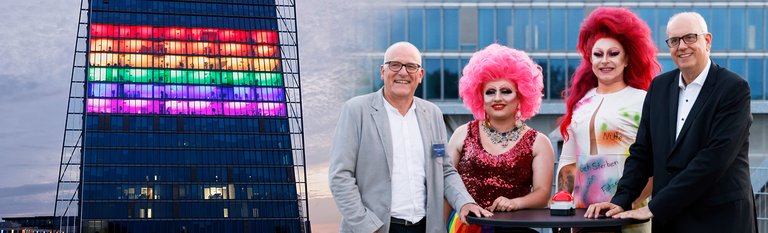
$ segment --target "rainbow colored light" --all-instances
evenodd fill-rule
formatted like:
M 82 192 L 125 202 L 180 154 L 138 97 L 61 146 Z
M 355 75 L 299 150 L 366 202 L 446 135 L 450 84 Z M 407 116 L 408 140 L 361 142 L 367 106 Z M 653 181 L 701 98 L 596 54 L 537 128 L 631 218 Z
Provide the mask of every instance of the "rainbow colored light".
M 111 113 L 140 114 L 158 114 L 181 115 L 212 115 L 235 116 L 287 116 L 285 103 L 254 102 L 229 102 L 213 101 L 161 100 L 131 99 L 119 99 L 87 98 L 88 111 L 94 113 Z
M 149 69 L 127 68 L 89 68 L 88 77 L 88 81 L 93 82 L 141 83 L 188 84 L 219 85 L 250 86 L 265 86 L 282 87 L 283 83 L 282 74 L 278 73 L 256 72 L 223 71 L 193 70 L 169 69 Z
M 165 27 L 92 24 L 90 28 L 90 48 L 87 93 L 87 111 L 93 113 L 158 114 L 245 116 L 287 116 L 279 55 L 278 35 L 276 31 L 258 30 L 237 30 L 206 28 Z

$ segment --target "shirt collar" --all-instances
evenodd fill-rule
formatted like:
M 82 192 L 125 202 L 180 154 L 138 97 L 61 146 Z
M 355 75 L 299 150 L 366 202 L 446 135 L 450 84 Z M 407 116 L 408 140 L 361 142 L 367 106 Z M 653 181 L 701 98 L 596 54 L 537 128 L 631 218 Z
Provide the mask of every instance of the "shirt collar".
M 382 96 L 382 98 L 384 102 L 385 109 L 388 111 L 395 113 L 397 113 L 397 115 L 400 115 L 399 110 L 398 110 L 393 106 Z M 409 109 L 406 113 L 406 115 L 407 115 L 415 111 L 416 107 L 415 100 L 415 98 L 413 102 L 412 100 L 412 103 Z
M 705 82 L 709 72 L 712 63 L 713 62 L 709 61 L 702 72 L 698 75 L 696 79 L 690 84 L 688 85 L 694 84 L 699 86 L 703 86 L 704 82 Z M 682 72 L 680 72 L 678 81 L 679 87 L 679 88 L 684 89 L 686 86 L 683 81 Z

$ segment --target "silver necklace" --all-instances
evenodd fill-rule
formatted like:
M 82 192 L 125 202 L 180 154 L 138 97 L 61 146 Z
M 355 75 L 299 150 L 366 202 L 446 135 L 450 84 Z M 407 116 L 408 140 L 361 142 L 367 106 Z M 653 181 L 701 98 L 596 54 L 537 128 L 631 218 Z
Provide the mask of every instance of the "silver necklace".
M 499 132 L 491 127 L 482 126 L 483 130 L 488 136 L 493 144 L 501 144 L 502 147 L 507 147 L 509 144 L 509 142 L 515 142 L 519 137 L 521 132 L 525 125 L 524 123 L 519 126 L 517 126 L 510 130 L 505 132 Z

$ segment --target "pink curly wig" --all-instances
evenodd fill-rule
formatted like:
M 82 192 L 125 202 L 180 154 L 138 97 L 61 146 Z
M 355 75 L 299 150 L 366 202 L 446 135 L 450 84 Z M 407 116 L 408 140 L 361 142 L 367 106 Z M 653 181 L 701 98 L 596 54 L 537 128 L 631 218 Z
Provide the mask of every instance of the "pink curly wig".
M 561 123 L 560 128 L 561 134 L 566 141 L 569 137 L 567 129 L 571 122 L 573 111 L 578 101 L 591 89 L 598 86 L 597 78 L 592 70 L 591 51 L 596 41 L 602 38 L 612 38 L 618 41 L 623 46 L 626 53 L 628 64 L 624 71 L 624 81 L 627 85 L 638 89 L 647 90 L 653 77 L 660 72 L 661 68 L 656 58 L 657 49 L 652 41 L 650 28 L 644 21 L 628 9 L 611 7 L 599 7 L 593 11 L 581 26 L 577 48 L 582 56 L 582 62 L 575 72 L 571 81 L 571 86 L 562 92 L 562 96 L 566 99 L 566 114 L 560 118 Z
M 474 53 L 471 59 L 463 70 L 463 75 L 459 81 L 459 93 L 465 105 L 473 114 L 476 119 L 485 119 L 484 113 L 483 86 L 489 82 L 503 79 L 512 82 L 517 88 L 517 97 L 520 104 L 518 110 L 522 121 L 534 116 L 539 110 L 542 99 L 543 82 L 541 68 L 530 59 L 526 53 L 510 48 L 496 44 L 491 44 L 482 50 Z

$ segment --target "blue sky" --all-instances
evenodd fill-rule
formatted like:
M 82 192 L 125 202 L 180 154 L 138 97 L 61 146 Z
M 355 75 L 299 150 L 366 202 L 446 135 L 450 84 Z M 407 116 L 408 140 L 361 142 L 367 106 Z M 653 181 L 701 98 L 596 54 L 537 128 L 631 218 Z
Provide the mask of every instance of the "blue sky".
M 79 0 L 53 0 L 6 1 L 1 9 L 3 28 L 0 32 L 0 123 L 0 217 L 52 215 L 61 148 L 77 21 Z M 305 131 L 305 141 L 310 199 L 310 215 L 314 232 L 337 232 L 339 217 L 328 190 L 327 177 L 328 149 L 338 115 L 337 111 L 346 99 L 370 90 L 370 80 L 362 77 L 368 77 L 369 71 L 379 67 L 359 67 L 354 63 L 361 58 L 350 55 L 359 50 L 362 41 L 351 32 L 363 32 L 356 25 L 342 24 L 338 22 L 356 22 L 355 17 L 363 17 L 355 7 L 338 0 L 322 1 L 300 1 L 297 10 L 302 88 Z

